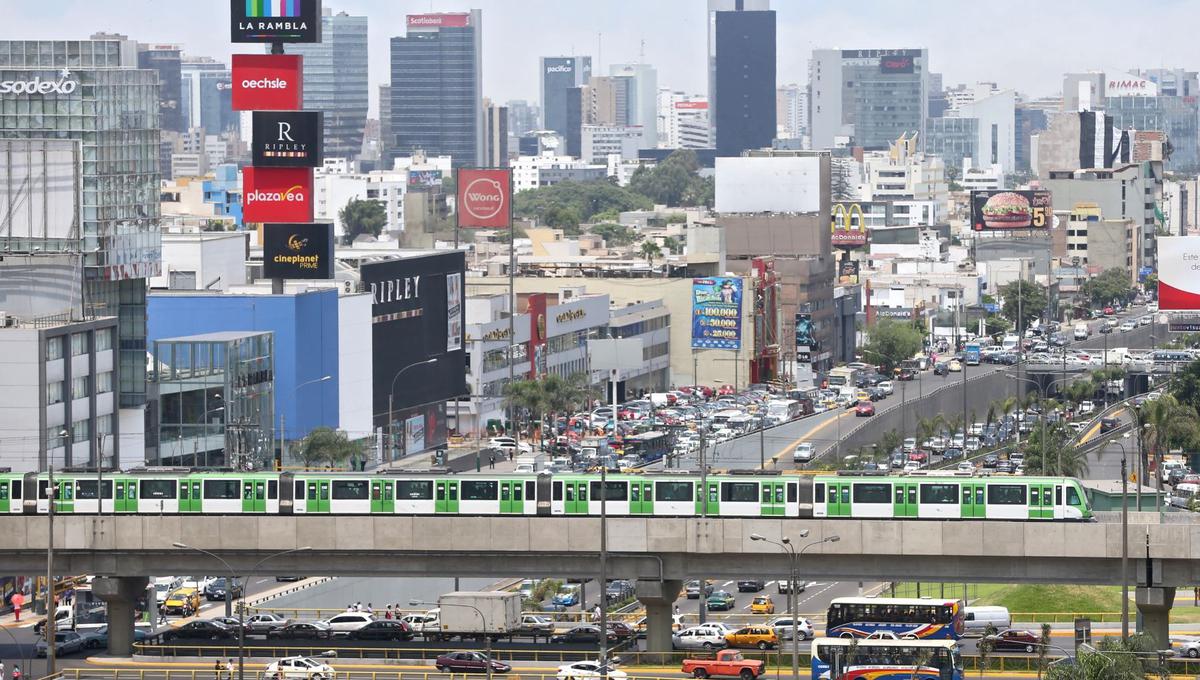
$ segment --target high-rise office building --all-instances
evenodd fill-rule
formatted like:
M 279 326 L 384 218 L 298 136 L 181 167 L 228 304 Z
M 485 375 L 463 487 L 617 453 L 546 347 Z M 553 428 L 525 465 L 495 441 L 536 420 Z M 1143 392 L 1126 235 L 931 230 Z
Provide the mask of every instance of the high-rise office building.
M 303 106 L 305 110 L 324 111 L 324 155 L 328 158 L 357 158 L 361 153 L 368 110 L 369 91 L 368 78 L 368 18 L 364 16 L 352 16 L 343 11 L 335 14 L 326 7 L 323 12 L 320 43 L 304 43 L 290 44 L 285 47 L 286 53 L 303 55 Z
M 159 74 L 160 118 L 161 129 L 165 131 L 182 132 L 186 130 L 180 101 L 182 84 L 181 77 L 181 49 L 179 45 L 163 44 L 138 44 L 138 68 L 154 70 Z
M 856 146 L 871 150 L 885 150 L 902 135 L 912 136 L 925 130 L 928 113 L 929 92 L 928 51 L 924 49 L 883 49 L 839 50 L 822 49 L 813 51 L 810 63 L 810 132 L 813 149 L 832 148 L 841 138 Z
M 569 105 L 568 100 L 570 90 L 587 84 L 592 75 L 591 56 L 557 56 L 555 57 L 543 57 L 539 60 L 540 70 L 541 129 L 554 131 L 564 136 L 568 134 L 567 122 Z
M 1200 75 L 1195 71 L 1189 71 L 1177 68 L 1154 68 L 1131 70 L 1130 72 L 1153 83 L 1157 86 L 1158 94 L 1164 96 L 1197 96 L 1200 92 Z
M 118 317 L 117 360 L 115 382 L 122 423 L 135 423 L 140 433 L 146 396 L 146 279 L 160 274 L 159 188 L 160 120 L 159 73 L 138 68 L 137 42 L 121 39 L 50 41 L 0 40 L 0 80 L 25 84 L 40 82 L 42 86 L 6 94 L 2 103 L 37 115 L 0 115 L 0 139 L 48 138 L 78 141 L 81 151 L 78 227 L 70 241 L 54 245 L 60 252 L 74 252 L 83 265 L 81 288 L 91 311 Z M 18 241 L 5 244 L 10 253 L 24 246 Z
M 413 15 L 407 17 L 407 35 L 391 38 L 391 131 L 387 144 L 392 155 L 406 155 L 417 149 L 424 150 L 428 156 L 451 155 L 454 167 L 482 165 L 484 161 L 484 127 L 482 99 L 481 11 L 476 9 L 466 13 L 444 13 Z
M 541 108 L 524 100 L 510 100 L 504 104 L 508 112 L 509 120 L 508 125 L 510 133 L 515 136 L 522 136 L 531 131 L 539 129 L 540 124 Z
M 628 108 L 630 121 L 626 124 L 641 126 L 643 131 L 641 148 L 654 148 L 657 144 L 658 135 L 657 128 L 657 70 L 652 66 L 642 63 L 610 64 L 610 76 L 625 77 L 630 79 Z
M 391 89 L 390 84 L 380 84 L 378 93 L 379 119 L 380 158 L 389 164 L 382 169 L 390 169 L 389 153 L 389 141 L 391 125 Z
M 507 108 L 485 100 L 485 124 L 484 129 L 485 165 L 491 167 L 508 167 L 508 140 L 509 136 Z
M 182 124 L 185 129 L 204 128 L 209 134 L 219 134 L 239 127 L 240 119 L 232 108 L 232 84 L 231 71 L 227 65 L 207 57 L 184 57 L 181 62 L 181 81 L 180 104 L 182 115 Z
M 793 83 L 777 88 L 776 99 L 777 137 L 784 139 L 801 139 L 807 135 L 807 107 L 808 101 L 807 88 Z
M 776 133 L 776 17 L 766 0 L 709 0 L 709 94 L 710 124 L 718 156 L 736 156 L 748 149 L 770 147 Z
M 593 76 L 582 90 L 582 123 L 590 125 L 617 126 L 631 126 L 636 116 L 631 104 L 636 100 L 633 78 L 628 76 Z
M 659 90 L 657 104 L 658 112 L 659 148 L 712 149 L 712 144 L 709 135 L 709 106 L 704 97 L 699 95 L 689 96 L 682 92 L 664 88 Z

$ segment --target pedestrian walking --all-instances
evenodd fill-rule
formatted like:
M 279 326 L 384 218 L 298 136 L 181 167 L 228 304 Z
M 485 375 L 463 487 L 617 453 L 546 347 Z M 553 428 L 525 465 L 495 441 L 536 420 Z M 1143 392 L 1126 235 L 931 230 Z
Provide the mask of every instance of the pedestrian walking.
M 386 606 L 385 619 L 389 620 L 393 618 L 392 607 L 390 604 Z
M 13 606 L 16 623 L 20 621 L 21 609 L 21 604 L 18 602 L 14 602 Z
M 12 676 L 12 680 L 21 680 L 22 675 L 20 667 L 18 665 L 14 665 Z
M 489 469 L 494 469 L 495 467 L 495 454 L 493 453 L 489 455 Z
M 373 614 L 373 606 L 371 602 L 368 602 L 365 609 L 366 613 L 371 614 Z
M 215 680 L 221 680 L 223 667 L 220 659 L 218 658 L 214 663 L 214 668 Z
M 234 666 L 233 661 L 234 660 L 230 659 L 226 662 L 225 667 L 227 674 L 228 680 L 233 680 L 234 674 Z
M 168 623 L 168 617 L 166 608 L 164 604 L 159 606 L 158 611 L 158 617 L 157 624 L 164 625 Z

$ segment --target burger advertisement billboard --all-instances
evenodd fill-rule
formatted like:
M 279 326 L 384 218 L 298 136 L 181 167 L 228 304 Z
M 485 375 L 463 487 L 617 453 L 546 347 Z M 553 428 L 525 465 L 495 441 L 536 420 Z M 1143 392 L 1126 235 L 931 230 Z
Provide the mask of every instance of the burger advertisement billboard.
M 231 43 L 321 43 L 321 0 L 230 0 L 231 13 L 230 17 Z
M 290 223 L 285 224 L 264 224 L 263 229 L 263 273 L 266 278 L 301 279 L 333 279 L 334 244 L 333 223 Z
M 1157 240 L 1158 254 L 1157 258 L 1159 310 L 1190 311 L 1200 310 L 1200 236 L 1183 236 L 1171 237 L 1159 236 Z
M 232 109 L 237 111 L 271 110 L 288 111 L 302 108 L 303 92 L 302 81 L 303 57 L 299 55 L 249 54 L 238 54 L 232 56 Z
M 512 192 L 511 171 L 507 169 L 459 169 L 457 175 L 457 223 L 460 228 L 509 228 L 511 224 L 511 198 Z
M 971 191 L 971 202 L 972 226 L 975 231 L 996 230 L 1043 229 L 1048 227 L 1052 218 L 1052 208 L 1051 191 Z
M 267 168 L 245 167 L 243 171 L 243 221 L 252 223 L 279 222 L 295 223 L 313 221 L 313 176 L 311 168 Z
M 251 146 L 254 167 L 318 167 L 322 164 L 323 114 L 317 111 L 254 111 L 252 115 L 253 140 Z

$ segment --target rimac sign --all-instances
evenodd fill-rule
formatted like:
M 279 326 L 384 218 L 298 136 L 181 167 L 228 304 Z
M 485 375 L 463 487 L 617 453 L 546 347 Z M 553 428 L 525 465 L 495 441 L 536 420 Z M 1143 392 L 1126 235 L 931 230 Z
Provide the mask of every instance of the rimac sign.
M 253 126 L 252 157 L 254 167 L 319 167 L 322 163 L 322 132 L 323 116 L 321 112 L 311 111 L 253 111 Z
M 230 22 L 232 43 L 321 43 L 321 0 L 230 0 L 231 12 Z

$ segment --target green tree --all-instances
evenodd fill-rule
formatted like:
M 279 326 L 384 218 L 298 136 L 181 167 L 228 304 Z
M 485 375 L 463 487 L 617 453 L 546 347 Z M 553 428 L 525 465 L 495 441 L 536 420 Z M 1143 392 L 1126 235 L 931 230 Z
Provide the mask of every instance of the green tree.
M 1093 649 L 1081 649 L 1073 664 L 1056 664 L 1049 667 L 1044 677 L 1048 680 L 1143 680 L 1148 676 L 1163 677 L 1167 669 L 1158 661 L 1157 645 L 1151 635 L 1135 634 L 1125 641 L 1118 637 L 1106 637 Z
M 923 332 L 914 328 L 911 324 L 891 319 L 880 319 L 868 328 L 869 341 L 863 345 L 864 359 L 870 363 L 878 363 L 882 372 L 890 375 L 893 369 L 902 361 L 912 357 L 922 349 Z
M 514 211 L 516 216 L 527 219 L 538 219 L 539 223 L 552 225 L 559 228 L 574 221 L 573 227 L 584 221 L 612 221 L 619 212 L 653 209 L 653 202 L 645 196 L 602 180 L 587 182 L 562 182 L 554 185 L 518 192 L 514 199 Z
M 899 432 L 895 428 L 884 433 L 881 437 L 878 443 L 878 450 L 882 452 L 886 456 L 890 456 L 893 451 L 900 447 L 903 442 Z
M 336 468 L 343 465 L 359 452 L 359 446 L 348 440 L 346 433 L 327 427 L 318 427 L 311 431 L 308 436 L 304 438 L 300 446 L 299 457 L 306 467 L 312 467 L 324 463 Z
M 387 221 L 387 216 L 383 203 L 376 200 L 361 200 L 353 198 L 339 211 L 339 218 L 344 226 L 347 236 L 347 240 L 352 242 L 358 235 L 367 234 L 378 238 Z
M 594 225 L 589 228 L 589 232 L 598 236 L 604 239 L 606 245 L 610 247 L 618 247 L 630 245 L 635 241 L 635 234 L 632 229 L 626 226 L 614 223 L 602 223 Z
M 1156 294 L 1158 286 L 1158 275 L 1153 273 L 1147 276 L 1142 282 L 1143 291 L 1149 294 Z
M 639 250 L 643 257 L 645 257 L 649 266 L 653 267 L 653 261 L 655 257 L 661 257 L 662 251 L 658 244 L 652 240 L 647 239 L 642 242 Z
M 682 248 L 679 240 L 674 237 L 668 236 L 663 239 L 663 247 L 667 252 L 669 254 L 676 254 L 681 253 Z
M 1000 287 L 999 292 L 1004 301 L 1001 310 L 1002 315 L 1016 325 L 1018 335 L 1022 338 L 1031 321 L 1041 317 L 1049 304 L 1045 287 L 1035 282 L 1021 281 L 1013 281 Z M 1017 319 L 1019 309 L 1021 318 Z
M 1172 378 L 1170 392 L 1179 403 L 1189 406 L 1200 412 L 1200 359 L 1188 364 Z
M 1074 433 L 1061 421 L 1054 423 L 1046 423 L 1043 429 L 1041 422 L 1033 428 L 1027 439 L 1027 450 L 1024 466 L 1029 474 L 1059 475 L 1077 477 L 1083 476 L 1089 468 L 1087 456 L 1079 447 L 1073 444 Z M 1044 418 L 1049 413 L 1051 401 L 1047 401 L 1043 407 L 1040 417 Z M 1046 443 L 1043 457 L 1043 430 Z
M 630 191 L 643 195 L 655 203 L 670 206 L 708 206 L 712 204 L 712 179 L 699 177 L 699 165 L 695 152 L 687 149 L 675 151 L 661 162 L 653 166 L 643 166 L 638 168 L 631 177 L 628 187 Z
M 520 379 L 505 385 L 503 391 L 506 407 L 512 410 L 517 423 L 524 422 L 527 426 L 532 422 L 533 418 L 544 411 L 544 394 L 538 381 L 527 379 Z
M 1172 446 L 1190 442 L 1196 439 L 1197 431 L 1196 421 L 1197 417 L 1196 411 L 1189 406 L 1182 404 L 1171 394 L 1164 394 L 1158 399 L 1146 401 L 1137 409 L 1139 416 L 1138 420 L 1143 427 L 1143 443 L 1146 451 L 1155 462 L 1155 470 L 1160 469 L 1165 455 Z
M 1102 306 L 1117 301 L 1124 303 L 1133 297 L 1134 293 L 1129 272 L 1122 268 L 1110 268 L 1083 283 L 1081 292 L 1094 306 Z
M 581 219 L 580 214 L 574 207 L 568 206 L 551 205 L 544 210 L 541 217 L 541 223 L 546 226 L 563 230 L 566 235 L 578 235 Z
M 985 318 L 985 331 L 987 335 L 992 336 L 1000 335 L 1008 332 L 1012 327 L 1012 323 L 1000 315 L 992 314 Z

